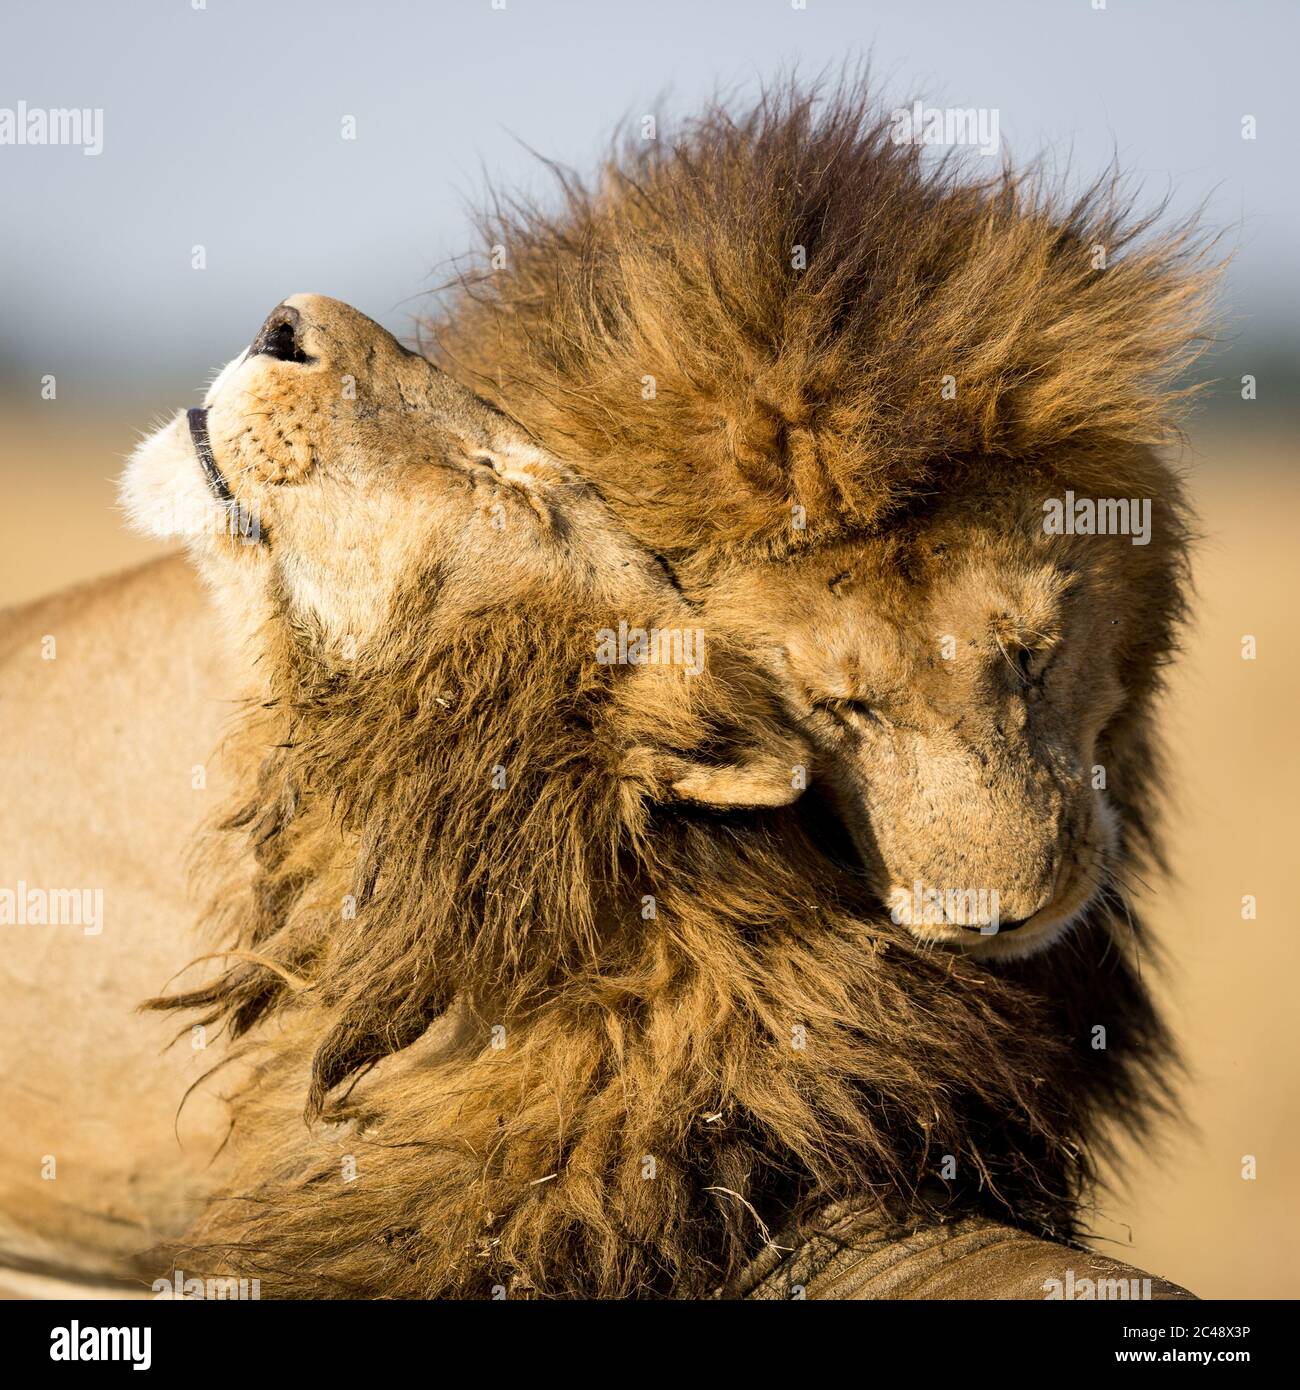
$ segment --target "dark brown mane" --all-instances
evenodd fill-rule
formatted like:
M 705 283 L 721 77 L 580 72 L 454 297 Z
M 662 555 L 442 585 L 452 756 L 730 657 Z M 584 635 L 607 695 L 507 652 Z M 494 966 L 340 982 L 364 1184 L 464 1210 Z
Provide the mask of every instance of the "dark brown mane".
M 766 685 L 740 654 L 716 648 L 687 715 L 626 695 L 629 671 L 592 665 L 590 636 L 606 617 L 541 593 L 528 611 L 439 612 L 417 584 L 383 646 L 354 675 L 322 666 L 292 637 L 274 644 L 273 707 L 255 714 L 254 741 L 273 750 L 230 828 L 237 854 L 255 852 L 262 867 L 252 891 L 223 909 L 243 956 L 213 987 L 164 1001 L 249 1030 L 257 1081 L 236 1102 L 234 1196 L 209 1208 L 180 1260 L 263 1275 L 265 1291 L 282 1296 L 484 1296 L 493 1284 L 552 1295 L 705 1294 L 728 1283 L 791 1218 L 838 1200 L 877 1201 L 896 1218 L 981 1211 L 1058 1238 L 1071 1236 L 1105 1118 L 1136 1115 L 1160 1065 L 1162 1037 L 1142 988 L 1119 952 L 1099 976 L 1086 945 L 1003 978 L 959 957 L 927 951 L 868 905 L 855 875 L 818 847 L 826 835 L 815 803 L 745 816 L 647 807 L 648 786 L 629 794 L 627 760 L 647 735 L 669 736 L 674 746 L 725 747 L 731 729 L 765 719 Z M 1098 1021 L 1111 1031 L 1105 1051 L 1089 1045 Z M 508 769 L 505 789 L 492 789 L 493 765 Z

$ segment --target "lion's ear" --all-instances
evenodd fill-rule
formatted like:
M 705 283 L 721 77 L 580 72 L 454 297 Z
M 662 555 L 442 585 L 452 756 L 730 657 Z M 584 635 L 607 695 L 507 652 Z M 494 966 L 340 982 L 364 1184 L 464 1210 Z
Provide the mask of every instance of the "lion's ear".
M 744 750 L 737 760 L 714 764 L 667 753 L 660 754 L 659 783 L 671 799 L 719 808 L 750 808 L 773 807 L 791 804 L 803 794 L 807 780 L 807 747 L 799 743 L 778 752 L 756 747 Z
M 706 668 L 693 675 L 680 669 L 646 668 L 628 674 L 620 689 L 619 710 L 629 742 L 625 747 L 624 773 L 652 800 L 737 809 L 788 806 L 801 796 L 810 779 L 811 746 L 785 713 L 766 673 L 736 649 L 714 644 Z

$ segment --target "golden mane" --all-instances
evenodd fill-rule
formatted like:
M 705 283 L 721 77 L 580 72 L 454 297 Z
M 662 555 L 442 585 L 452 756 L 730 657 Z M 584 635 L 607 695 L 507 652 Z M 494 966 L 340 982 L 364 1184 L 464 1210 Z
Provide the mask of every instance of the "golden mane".
M 519 420 L 538 441 L 593 479 L 643 542 L 670 555 L 712 546 L 786 549 L 881 525 L 908 500 L 1046 463 L 1079 487 L 1127 496 L 1125 459 L 1172 438 L 1183 370 L 1203 348 L 1213 270 L 1192 224 L 1156 235 L 1157 215 L 1133 217 L 1119 176 L 1106 177 L 1072 200 L 1031 171 L 972 177 L 969 159 L 930 159 L 917 146 L 893 140 L 894 120 L 851 82 L 829 91 L 792 82 L 772 88 L 747 112 L 716 105 L 655 139 L 624 138 L 593 185 L 558 167 L 559 210 L 498 196 L 480 225 L 485 251 L 465 265 L 424 327 L 425 348 L 445 369 Z

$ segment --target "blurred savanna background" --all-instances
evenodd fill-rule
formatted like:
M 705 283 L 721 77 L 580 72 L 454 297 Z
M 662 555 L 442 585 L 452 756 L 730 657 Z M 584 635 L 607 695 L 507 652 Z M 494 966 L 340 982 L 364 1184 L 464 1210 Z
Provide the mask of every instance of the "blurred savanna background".
M 1300 14 L 1290 0 L 1234 6 L 1191 0 L 939 0 L 924 6 L 832 0 L 666 0 L 652 7 L 587 0 L 285 0 L 269 6 L 253 0 L 9 0 L 0 64 L 0 105 L 103 108 L 103 151 L 0 145 L 0 603 L 17 603 L 151 557 L 158 548 L 123 531 L 111 482 L 138 436 L 175 408 L 197 403 L 211 372 L 237 352 L 280 298 L 307 289 L 350 301 L 404 337 L 450 262 L 474 241 L 470 209 L 492 183 L 537 193 L 549 185 L 537 154 L 589 169 L 614 123 L 651 108 L 686 111 L 719 89 L 745 92 L 791 66 L 810 74 L 868 54 L 884 100 L 998 109 L 1003 147 L 1018 161 L 1045 152 L 1062 179 L 1084 182 L 1117 158 L 1151 205 L 1167 199 L 1171 219 L 1199 207 L 1232 259 L 1223 283 L 1221 341 L 1194 374 L 1208 383 L 1180 455 L 1201 520 L 1195 617 L 1168 699 L 1171 879 L 1151 882 L 1144 906 L 1168 957 L 1161 987 L 1190 1068 L 1180 1114 L 1156 1143 L 1125 1154 L 1091 1221 L 1100 1247 L 1211 1296 L 1300 1296 L 1300 1053 L 1293 1026 L 1300 946 L 1285 899 L 1295 861 L 1300 489 L 1296 405 L 1300 376 L 1300 201 L 1287 103 Z

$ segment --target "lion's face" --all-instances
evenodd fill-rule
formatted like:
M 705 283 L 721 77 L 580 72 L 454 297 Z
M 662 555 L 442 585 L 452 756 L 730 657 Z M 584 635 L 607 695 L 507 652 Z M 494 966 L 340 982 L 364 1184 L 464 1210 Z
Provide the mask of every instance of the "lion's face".
M 535 448 L 503 417 L 351 307 L 320 296 L 298 294 L 275 308 L 249 348 L 218 374 L 202 410 L 180 415 L 137 448 L 121 484 L 122 499 L 136 525 L 152 534 L 183 535 L 252 659 L 285 639 L 314 663 L 356 677 L 358 690 L 415 645 L 430 659 L 468 632 L 482 633 L 481 656 L 493 650 L 484 623 L 549 625 L 572 640 L 549 660 L 564 697 L 598 665 L 631 668 L 608 685 L 608 744 L 620 750 L 613 780 L 628 790 L 628 805 L 643 798 L 732 807 L 781 806 L 799 798 L 808 745 L 780 707 L 768 677 L 731 644 L 699 641 L 688 660 L 671 657 L 673 635 L 695 634 L 695 617 L 660 561 L 631 539 L 594 490 L 554 458 Z M 618 626 L 669 635 L 662 663 L 629 661 L 617 654 Z M 482 695 L 504 706 L 513 692 L 503 688 Z M 519 671 L 513 696 L 527 693 L 527 671 Z
M 654 562 L 612 525 L 594 493 L 555 461 L 530 446 L 507 421 L 356 310 L 321 296 L 297 295 L 275 308 L 250 347 L 221 372 L 206 395 L 205 413 L 182 413 L 138 447 L 122 483 L 122 498 L 135 525 L 155 535 L 183 535 L 242 633 L 280 608 L 322 643 L 351 650 L 380 635 L 395 592 L 423 572 L 463 603 L 484 592 L 525 595 L 541 571 L 562 572 L 565 583 L 616 599 L 646 582 L 665 583 Z
M 1023 495 L 992 503 L 974 521 L 954 506 L 953 514 L 784 562 L 738 564 L 715 575 L 696 592 L 709 616 L 736 628 L 781 676 L 787 698 L 811 733 L 878 897 L 924 941 L 952 943 L 989 958 L 1028 955 L 1056 941 L 1121 871 L 1118 823 L 1107 794 L 1139 771 L 1117 763 L 1113 740 L 1130 707 L 1129 672 L 1148 673 L 1171 595 L 1168 556 L 1120 537 L 1056 537 L 1043 534 L 1041 501 Z

